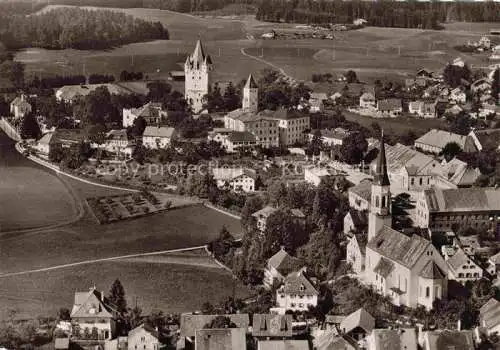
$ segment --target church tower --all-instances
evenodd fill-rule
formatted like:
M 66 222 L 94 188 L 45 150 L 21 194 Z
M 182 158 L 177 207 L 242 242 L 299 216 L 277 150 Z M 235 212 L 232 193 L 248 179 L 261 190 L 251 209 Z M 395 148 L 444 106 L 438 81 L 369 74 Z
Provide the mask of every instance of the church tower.
M 383 226 L 392 226 L 391 205 L 390 183 L 387 171 L 387 165 L 383 132 L 382 133 L 380 143 L 380 150 L 374 172 L 374 180 L 371 189 L 371 198 L 369 214 L 368 229 L 368 241 L 374 238 Z
M 197 113 L 202 110 L 204 96 L 209 93 L 211 85 L 211 72 L 213 68 L 213 64 L 210 56 L 205 53 L 201 41 L 198 40 L 193 54 L 187 57 L 184 68 L 185 72 L 185 97 L 188 103 L 191 105 L 193 112 Z
M 243 97 L 242 108 L 244 111 L 257 112 L 258 110 L 258 87 L 251 73 L 250 74 L 245 85 L 243 89 Z

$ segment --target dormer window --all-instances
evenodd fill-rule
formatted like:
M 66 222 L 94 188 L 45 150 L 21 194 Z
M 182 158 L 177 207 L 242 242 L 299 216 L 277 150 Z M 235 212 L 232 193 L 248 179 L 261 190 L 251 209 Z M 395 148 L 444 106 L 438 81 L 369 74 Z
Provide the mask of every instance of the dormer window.
M 300 286 L 300 290 L 301 292 L 305 291 L 305 286 L 303 285 Z

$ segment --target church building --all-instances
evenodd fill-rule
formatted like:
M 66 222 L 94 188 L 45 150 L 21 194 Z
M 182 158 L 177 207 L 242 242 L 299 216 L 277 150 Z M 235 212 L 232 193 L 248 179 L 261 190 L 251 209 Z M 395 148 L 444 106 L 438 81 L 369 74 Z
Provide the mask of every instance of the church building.
M 432 309 L 434 300 L 446 298 L 448 290 L 447 266 L 443 258 L 429 240 L 417 235 L 408 236 L 391 228 L 392 221 L 390 183 L 387 168 L 384 139 L 382 134 L 380 151 L 377 161 L 371 191 L 371 199 L 368 217 L 367 243 L 365 249 L 359 245 L 359 240 L 348 243 L 347 250 L 348 261 L 354 257 L 365 261 L 356 261 L 357 272 L 363 281 L 374 288 L 380 294 L 391 297 L 394 304 L 410 307 L 424 306 L 428 310 Z M 360 266 L 364 266 L 364 270 L 359 272 Z
M 185 73 L 185 99 L 191 106 L 194 113 L 197 113 L 201 111 L 203 107 L 203 100 L 205 95 L 209 93 L 211 86 L 211 72 L 213 69 L 213 64 L 210 56 L 206 54 L 200 40 L 198 40 L 193 54 L 187 57 L 184 67 Z

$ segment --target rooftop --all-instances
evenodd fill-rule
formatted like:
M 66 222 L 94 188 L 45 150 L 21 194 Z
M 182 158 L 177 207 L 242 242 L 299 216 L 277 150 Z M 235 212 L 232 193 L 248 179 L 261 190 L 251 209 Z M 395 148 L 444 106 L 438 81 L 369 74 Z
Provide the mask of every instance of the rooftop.
M 393 110 L 397 110 L 402 108 L 402 101 L 399 99 L 386 99 L 382 100 L 377 101 L 377 109 L 383 111 Z
M 420 257 L 428 248 L 431 244 L 429 241 L 417 235 L 414 235 L 410 237 L 385 225 L 378 233 L 377 235 L 368 242 L 367 247 L 377 252 L 389 260 L 397 262 L 411 269 L 416 263 Z
M 405 328 L 403 329 L 374 329 L 372 334 L 374 338 L 375 345 L 374 349 L 379 350 L 417 350 L 417 337 L 416 332 L 414 328 Z
M 356 328 L 362 328 L 365 332 L 370 333 L 375 327 L 375 320 L 373 316 L 367 312 L 364 308 L 361 308 L 347 316 L 341 323 L 340 328 L 345 335 L 350 332 Z
M 286 276 L 292 272 L 301 269 L 305 264 L 299 259 L 291 256 L 282 248 L 268 260 L 268 266 L 275 268 L 281 275 Z
M 472 331 L 460 331 L 440 330 L 435 331 L 430 331 L 426 332 L 426 337 L 428 340 L 428 350 L 441 350 L 445 349 L 462 350 L 473 350 L 474 348 L 473 334 Z
M 359 184 L 354 186 L 350 188 L 349 189 L 348 191 L 353 193 L 368 201 L 370 201 L 371 197 L 371 193 L 372 181 L 368 180 L 362 180 Z
M 283 283 L 283 289 L 284 293 L 288 294 L 305 295 L 317 295 L 319 294 L 317 290 L 313 285 L 310 280 L 306 277 L 302 271 L 296 271 L 287 275 Z
M 258 350 L 309 350 L 309 344 L 307 340 L 267 340 L 263 341 L 258 341 Z
M 292 325 L 293 319 L 292 315 L 288 314 L 284 315 L 268 314 L 253 314 L 252 333 L 253 336 L 264 337 L 276 336 L 279 337 L 292 337 Z
M 232 142 L 255 142 L 256 140 L 255 136 L 252 133 L 248 132 L 240 132 L 234 131 L 229 133 L 229 135 L 228 139 Z
M 500 302 L 494 298 L 490 298 L 480 309 L 480 314 L 481 326 L 485 327 L 490 328 L 497 326 L 500 322 Z
M 421 271 L 419 275 L 419 276 L 424 278 L 427 279 L 434 279 L 432 280 L 440 279 L 444 278 L 446 275 L 439 267 L 436 263 L 430 260 L 428 262 Z
M 201 329 L 196 331 L 195 348 L 197 350 L 224 350 L 245 349 L 246 345 L 246 328 L 224 328 L 222 329 Z
M 142 137 L 166 138 L 172 138 L 173 135 L 175 131 L 175 129 L 171 127 L 146 126 L 145 130 Z
M 71 313 L 71 318 L 84 318 L 88 317 L 93 318 L 98 317 L 108 319 L 113 317 L 114 307 L 109 301 L 103 294 L 103 292 L 99 291 L 92 287 L 89 291 L 83 292 L 75 292 L 74 301 Z
M 435 129 L 433 129 L 428 132 L 419 138 L 415 141 L 415 145 L 421 144 L 440 148 L 444 148 L 447 143 L 453 142 L 457 143 L 464 150 L 467 141 L 470 137 L 466 135 L 461 135 L 446 131 Z
M 181 314 L 180 325 L 180 331 L 181 337 L 194 337 L 197 330 L 203 329 L 206 325 L 213 321 L 216 317 L 221 315 L 205 315 L 187 313 Z M 247 329 L 249 325 L 249 314 L 226 314 L 222 316 L 230 318 L 231 322 L 235 323 L 237 327 Z
M 430 212 L 461 212 L 480 211 L 485 212 L 500 211 L 500 190 L 493 188 L 469 188 L 447 189 L 432 188 L 424 191 L 424 194 L 427 205 Z

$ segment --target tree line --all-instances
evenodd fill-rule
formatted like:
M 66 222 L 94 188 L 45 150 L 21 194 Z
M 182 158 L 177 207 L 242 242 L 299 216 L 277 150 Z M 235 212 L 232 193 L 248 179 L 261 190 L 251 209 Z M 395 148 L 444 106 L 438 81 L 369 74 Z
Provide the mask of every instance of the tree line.
M 500 4 L 492 1 L 476 2 L 451 2 L 379 1 L 370 2 L 358 0 L 352 1 L 342 1 L 320 0 L 316 1 L 302 0 L 268 0 L 264 1 L 260 0 L 83 0 L 55 0 L 57 4 L 100 6 L 108 7 L 131 8 L 138 7 L 155 8 L 183 12 L 192 12 L 218 10 L 232 4 L 255 5 L 258 9 L 256 19 L 275 22 L 312 23 L 350 23 L 357 18 L 365 18 L 371 26 L 435 29 L 439 28 L 439 23 L 450 21 L 485 22 L 494 22 L 500 20 Z
M 118 12 L 102 10 L 89 10 L 78 8 L 58 8 L 38 15 L 28 16 L 11 16 L 0 13 L 0 40 L 8 49 L 16 49 L 35 46 L 50 49 L 64 49 L 68 48 L 81 49 L 104 49 L 135 42 L 141 42 L 149 40 L 169 39 L 169 31 L 159 22 L 151 22 Z

